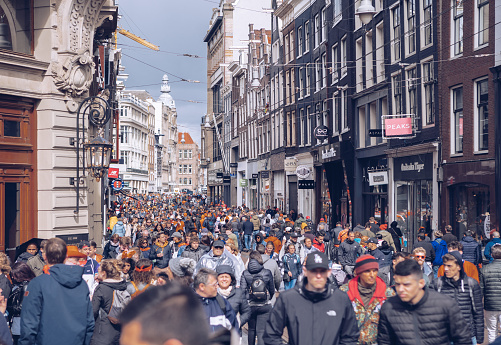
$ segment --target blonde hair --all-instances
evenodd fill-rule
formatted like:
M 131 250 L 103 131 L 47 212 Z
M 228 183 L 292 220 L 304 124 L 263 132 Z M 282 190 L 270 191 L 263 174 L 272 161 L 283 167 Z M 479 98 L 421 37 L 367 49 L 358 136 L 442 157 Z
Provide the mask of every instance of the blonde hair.
M 100 269 L 104 272 L 106 273 L 107 278 L 112 279 L 118 279 L 121 277 L 121 273 L 123 268 L 123 264 L 121 261 L 114 259 L 106 259 L 101 261 L 100 265 Z
M 11 269 L 10 264 L 10 260 L 8 256 L 4 253 L 1 253 L 0 251 L 0 269 L 1 273 L 7 275 L 10 273 Z
M 418 247 L 414 249 L 412 253 L 413 254 L 420 253 L 424 253 L 426 256 L 426 250 L 422 247 Z

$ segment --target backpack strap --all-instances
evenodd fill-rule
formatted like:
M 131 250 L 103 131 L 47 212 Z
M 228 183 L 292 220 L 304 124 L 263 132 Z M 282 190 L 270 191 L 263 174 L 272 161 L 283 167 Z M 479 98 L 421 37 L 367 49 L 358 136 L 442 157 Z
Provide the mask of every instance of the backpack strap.
M 220 307 L 223 312 L 224 315 L 226 315 L 226 304 L 224 299 L 221 295 L 217 294 L 216 297 L 216 299 Z
M 436 288 L 437 286 L 437 292 L 439 292 L 440 294 L 443 284 L 443 280 L 439 278 L 438 280 L 437 278 Z

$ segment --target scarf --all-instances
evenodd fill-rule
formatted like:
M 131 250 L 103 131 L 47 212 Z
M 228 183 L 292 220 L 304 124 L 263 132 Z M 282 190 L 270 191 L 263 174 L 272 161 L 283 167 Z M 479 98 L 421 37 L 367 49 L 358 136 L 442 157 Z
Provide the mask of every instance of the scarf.
M 231 284 L 227 289 L 224 289 L 218 288 L 218 293 L 223 296 L 223 297 L 228 298 L 232 291 L 233 286 L 232 288 Z
M 364 287 L 359 280 L 358 288 L 360 296 L 361 299 L 364 306 L 367 307 L 371 300 L 374 293 L 376 289 L 376 284 L 368 288 Z

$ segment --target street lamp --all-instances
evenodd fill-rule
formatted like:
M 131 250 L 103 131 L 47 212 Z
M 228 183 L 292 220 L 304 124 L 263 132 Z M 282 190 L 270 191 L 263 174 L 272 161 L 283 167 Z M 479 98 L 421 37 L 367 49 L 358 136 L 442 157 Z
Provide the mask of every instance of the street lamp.
M 362 0 L 360 5 L 356 11 L 355 15 L 358 15 L 363 24 L 368 24 L 372 19 L 376 11 L 374 7 L 371 0 Z
M 110 164 L 111 155 L 113 147 L 113 144 L 101 137 L 99 136 L 83 144 L 86 160 L 86 167 L 89 171 L 91 176 L 92 176 L 98 181 L 100 180 L 108 169 Z

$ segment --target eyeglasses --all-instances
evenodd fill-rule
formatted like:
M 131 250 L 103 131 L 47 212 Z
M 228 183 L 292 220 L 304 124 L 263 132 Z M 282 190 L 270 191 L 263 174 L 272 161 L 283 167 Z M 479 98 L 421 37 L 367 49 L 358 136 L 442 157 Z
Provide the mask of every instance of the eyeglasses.
M 415 258 L 421 259 L 425 259 L 425 255 L 415 255 Z
M 215 287 L 219 285 L 217 280 L 216 282 L 215 282 L 212 284 L 205 284 L 206 286 Z

